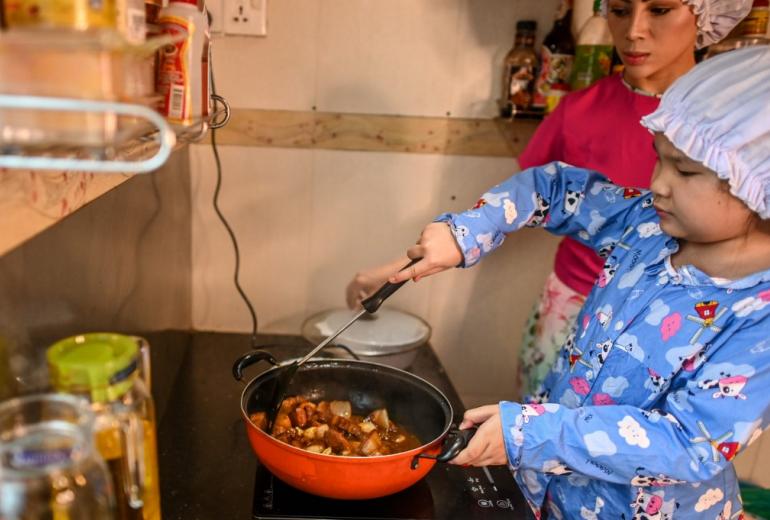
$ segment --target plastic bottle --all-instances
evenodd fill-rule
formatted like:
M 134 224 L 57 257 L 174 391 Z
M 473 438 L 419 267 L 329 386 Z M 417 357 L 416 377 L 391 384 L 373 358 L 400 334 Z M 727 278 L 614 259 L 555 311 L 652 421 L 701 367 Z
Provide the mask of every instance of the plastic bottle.
M 575 54 L 575 43 L 570 28 L 572 13 L 570 0 L 563 0 L 552 29 L 544 39 L 541 50 L 541 64 L 539 76 L 536 82 L 532 106 L 549 114 L 556 108 L 562 96 L 568 92 L 571 72 Z
M 500 102 L 501 117 L 510 117 L 521 111 L 525 111 L 530 108 L 538 59 L 534 49 L 534 42 L 536 27 L 536 21 L 518 21 L 516 28 L 516 33 L 514 46 L 505 57 L 503 76 L 503 85 Z
M 573 38 L 577 39 L 582 28 L 592 15 L 593 11 L 594 0 L 573 0 L 572 11 L 571 30 Z
M 580 31 L 577 40 L 575 61 L 573 67 L 571 82 L 572 91 L 587 87 L 597 80 L 609 75 L 612 58 L 613 44 L 607 21 L 600 13 L 601 5 L 601 0 L 594 0 L 594 14 L 588 20 Z
M 209 33 L 208 19 L 204 13 L 198 9 L 196 0 L 171 0 L 168 6 L 161 10 L 158 20 L 162 33 L 185 36 L 180 42 L 168 45 L 161 50 L 159 61 L 157 88 L 163 98 L 160 111 L 173 126 L 188 126 L 199 123 L 201 119 L 208 115 L 209 105 L 208 79 Z

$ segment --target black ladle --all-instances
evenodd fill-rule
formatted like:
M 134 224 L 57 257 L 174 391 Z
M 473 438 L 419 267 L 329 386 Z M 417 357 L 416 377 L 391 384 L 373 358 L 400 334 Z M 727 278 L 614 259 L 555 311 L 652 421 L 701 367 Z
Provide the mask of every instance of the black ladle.
M 383 302 L 409 280 L 396 283 L 387 282 L 371 296 L 361 302 L 363 308 L 348 322 L 326 338 L 301 359 L 280 367 L 275 377 L 276 381 L 267 416 L 267 432 L 272 431 L 272 427 L 287 389 L 292 378 L 300 366 L 326 346 L 366 313 L 373 314 L 379 309 Z M 402 272 L 422 259 L 418 258 L 413 260 L 401 269 Z

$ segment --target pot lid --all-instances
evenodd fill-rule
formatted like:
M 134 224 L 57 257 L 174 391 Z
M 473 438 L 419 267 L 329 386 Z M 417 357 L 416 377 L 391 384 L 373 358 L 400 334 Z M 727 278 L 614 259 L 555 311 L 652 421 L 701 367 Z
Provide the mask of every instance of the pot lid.
M 375 314 L 365 314 L 334 340 L 334 344 L 347 346 L 357 354 L 368 356 L 376 356 L 393 354 L 421 346 L 429 340 L 431 330 L 428 324 L 416 316 L 405 312 L 387 308 L 380 308 Z M 313 344 L 317 344 L 351 320 L 356 312 L 348 309 L 334 309 L 321 312 L 308 318 L 302 326 L 302 336 Z

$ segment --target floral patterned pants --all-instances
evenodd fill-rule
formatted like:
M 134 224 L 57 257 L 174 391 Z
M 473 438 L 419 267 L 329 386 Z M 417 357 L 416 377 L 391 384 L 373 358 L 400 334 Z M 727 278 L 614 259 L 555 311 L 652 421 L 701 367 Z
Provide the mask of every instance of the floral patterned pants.
M 534 394 L 552 366 L 558 352 L 563 345 L 573 326 L 579 312 L 585 301 L 585 296 L 575 291 L 566 285 L 552 272 L 548 277 L 539 300 L 534 306 L 526 324 L 519 353 L 518 378 L 519 397 L 523 397 Z

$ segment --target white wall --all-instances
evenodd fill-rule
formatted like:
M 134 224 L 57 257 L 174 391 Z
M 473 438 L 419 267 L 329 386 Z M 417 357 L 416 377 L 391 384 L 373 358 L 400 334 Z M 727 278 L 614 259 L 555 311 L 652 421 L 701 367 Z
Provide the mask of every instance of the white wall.
M 274 0 L 269 2 L 267 38 L 226 37 L 215 40 L 214 63 L 218 90 L 234 107 L 433 116 L 494 117 L 502 60 L 512 43 L 516 19 L 535 18 L 548 30 L 557 1 L 501 0 Z M 422 227 L 441 211 L 469 208 L 483 191 L 512 174 L 518 167 L 513 159 L 408 154 L 237 147 L 221 147 L 225 178 L 220 204 L 233 225 L 242 247 L 242 282 L 257 308 L 261 332 L 298 333 L 304 319 L 320 309 L 344 306 L 344 288 L 357 269 L 394 258 L 416 240 Z M 476 269 L 459 270 L 403 288 L 391 304 L 424 317 L 433 326 L 433 343 L 467 405 L 512 397 L 517 345 L 526 316 L 550 267 L 555 239 L 532 230 L 511 238 L 510 243 Z M 210 207 L 215 182 L 211 149 L 201 144 L 191 149 L 193 212 L 194 328 L 204 330 L 249 331 L 251 321 L 232 284 L 233 255 L 227 236 Z

